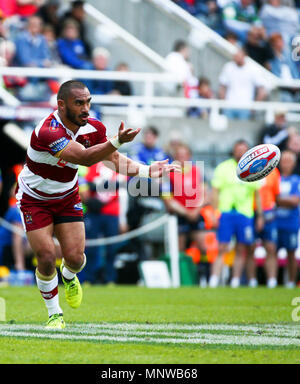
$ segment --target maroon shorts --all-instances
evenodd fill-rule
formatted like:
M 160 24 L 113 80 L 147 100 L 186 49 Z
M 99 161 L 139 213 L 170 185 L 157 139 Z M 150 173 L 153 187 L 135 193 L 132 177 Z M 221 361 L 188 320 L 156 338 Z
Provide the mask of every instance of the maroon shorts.
M 83 221 L 83 213 L 82 206 L 78 192 L 78 189 L 69 195 L 61 199 L 45 200 L 38 200 L 24 193 L 23 192 L 21 198 L 18 202 L 18 206 L 20 210 L 24 228 L 26 232 L 42 228 L 51 224 L 56 224 L 79 221 Z

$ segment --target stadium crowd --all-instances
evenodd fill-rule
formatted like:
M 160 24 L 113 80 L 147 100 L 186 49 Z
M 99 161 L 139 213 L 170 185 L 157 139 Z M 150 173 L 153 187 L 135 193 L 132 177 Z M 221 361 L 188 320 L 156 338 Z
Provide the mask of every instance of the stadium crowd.
M 182 165 L 183 172 L 179 175 L 172 174 L 158 186 L 159 194 L 150 205 L 142 198 L 132 197 L 128 191 L 128 180 L 100 164 L 80 170 L 80 192 L 85 212 L 86 238 L 91 239 L 114 236 L 139 227 L 159 211 L 169 212 L 178 216 L 180 252 L 191 257 L 203 285 L 214 287 L 222 282 L 236 288 L 241 284 L 248 284 L 253 287 L 265 282 L 270 289 L 283 282 L 290 288 L 298 282 L 298 266 L 295 254 L 298 247 L 300 179 L 300 134 L 286 122 L 286 110 L 277 110 L 274 123 L 263 128 L 257 143 L 273 143 L 283 151 L 280 167 L 261 183 L 240 184 L 235 176 L 236 163 L 249 146 L 243 139 L 234 144 L 231 157 L 216 167 L 212 180 L 202 180 L 201 171 L 193 161 L 193 153 L 180 135 L 170 136 L 167 148 L 161 148 L 157 144 L 160 132 L 159 127 L 149 127 L 144 130 L 143 141 L 130 147 L 130 157 L 146 164 L 169 157 Z M 273 0 L 257 5 L 253 0 L 227 1 L 175 1 L 237 46 L 238 50 L 231 61 L 226 64 L 220 73 L 218 90 L 213 90 L 207 77 L 197 79 L 189 59 L 190 55 L 188 44 L 184 41 L 177 41 L 166 59 L 170 71 L 184 77 L 183 89 L 185 97 L 206 99 L 217 97 L 235 102 L 268 99 L 268 92 L 264 79 L 253 72 L 253 67 L 246 59 L 246 54 L 278 76 L 286 79 L 299 78 L 300 67 L 290 59 L 291 41 L 298 31 L 298 12 L 294 5 Z M 87 36 L 83 1 L 75 0 L 66 12 L 60 14 L 60 0 L 20 0 L 0 1 L 0 45 L 2 66 L 49 67 L 65 66 L 78 69 L 109 70 L 110 51 L 103 47 L 92 47 Z M 148 253 L 142 241 L 137 240 L 99 247 L 86 247 L 88 263 L 80 278 L 87 282 L 112 284 L 120 282 L 116 266 L 120 252 L 136 253 L 139 260 L 161 256 L 161 251 Z M 3 86 L 24 102 L 48 102 L 57 92 L 59 85 L 56 79 L 25 78 L 21 76 L 3 76 Z M 0 265 L 21 272 L 34 265 L 34 257 L 22 236 L 1 225 L 0 230 Z M 92 94 L 133 94 L 130 83 L 105 80 L 85 82 Z M 13 195 L 14 187 L 12 182 L 11 196 L 4 220 L 22 230 L 22 224 Z M 249 110 L 224 110 L 229 118 L 248 119 L 252 116 Z M 190 108 L 187 116 L 205 118 L 209 113 L 208 109 Z M 297 92 L 283 91 L 280 98 L 285 101 L 297 101 Z M 287 257 L 284 261 L 278 259 L 278 250 L 286 249 Z M 121 61 L 115 70 L 129 71 L 129 66 Z M 224 281 L 223 264 L 230 268 L 231 274 Z M 175 192 L 177 184 L 182 185 L 184 194 L 178 196 Z M 262 262 L 255 256 L 263 250 L 266 254 Z M 21 168 L 17 166 L 12 171 L 15 181 Z M 117 186 L 115 190 L 108 189 L 111 183 Z M 232 235 L 237 239 L 233 248 Z M 281 266 L 285 276 L 280 276 Z M 192 207 L 186 204 L 192 200 Z
M 202 286 L 217 287 L 220 283 L 229 284 L 233 287 L 244 285 L 255 287 L 259 284 L 265 284 L 272 289 L 279 283 L 293 288 L 299 281 L 297 257 L 299 224 L 300 184 L 299 164 L 300 136 L 298 132 L 284 128 L 284 111 L 278 111 L 276 124 L 282 123 L 279 129 L 275 124 L 262 131 L 262 142 L 276 143 L 281 149 L 282 157 L 278 168 L 261 182 L 248 183 L 240 182 L 236 176 L 237 162 L 249 147 L 246 141 L 240 140 L 233 144 L 232 156 L 218 165 L 211 180 L 203 180 L 203 169 L 193 158 L 192 151 L 181 137 L 170 137 L 168 148 L 161 148 L 157 143 L 159 131 L 156 127 L 150 126 L 144 130 L 142 141 L 131 145 L 130 152 L 131 157 L 146 164 L 168 157 L 182 165 L 182 174 L 172 173 L 158 184 L 157 195 L 149 193 L 153 190 L 153 180 L 149 181 L 146 189 L 137 196 L 132 195 L 129 185 L 132 181 L 99 163 L 89 168 L 81 167 L 79 181 L 80 195 L 84 206 L 86 234 L 87 240 L 115 236 L 143 226 L 150 217 L 152 221 L 157 213 L 168 212 L 178 217 L 179 247 L 182 256 L 188 255 L 195 268 Z M 123 253 L 137 255 L 136 261 L 162 258 L 164 247 L 147 252 L 146 242 L 155 246 L 155 235 L 149 239 L 141 238 L 109 244 L 105 246 L 87 247 L 86 252 L 88 264 L 80 276 L 84 282 L 108 284 L 122 283 L 118 263 L 119 255 Z M 22 272 L 34 265 L 34 258 L 28 245 L 19 233 L 12 232 L 5 225 L 0 227 L 0 264 L 10 269 Z M 21 230 L 22 224 L 13 193 L 15 186 L 13 184 L 9 207 L 3 218 L 10 224 L 15 225 Z M 126 276 L 123 282 L 137 283 L 139 277 L 136 270 L 133 276 Z M 16 178 L 22 167 L 21 165 L 14 168 Z M 285 135 L 272 135 L 276 129 Z M 224 277 L 223 265 L 230 275 Z M 286 257 L 278 258 L 285 251 Z M 161 237 L 157 242 L 164 243 Z

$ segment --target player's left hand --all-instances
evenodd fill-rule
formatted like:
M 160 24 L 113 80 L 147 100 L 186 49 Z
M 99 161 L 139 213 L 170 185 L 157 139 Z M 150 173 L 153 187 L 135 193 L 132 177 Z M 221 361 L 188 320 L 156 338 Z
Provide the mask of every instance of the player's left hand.
M 155 162 L 150 166 L 149 175 L 152 178 L 157 178 L 162 177 L 162 176 L 171 172 L 181 172 L 181 167 L 177 164 L 175 163 L 169 164 L 169 159 L 168 159 L 161 161 L 157 161 Z

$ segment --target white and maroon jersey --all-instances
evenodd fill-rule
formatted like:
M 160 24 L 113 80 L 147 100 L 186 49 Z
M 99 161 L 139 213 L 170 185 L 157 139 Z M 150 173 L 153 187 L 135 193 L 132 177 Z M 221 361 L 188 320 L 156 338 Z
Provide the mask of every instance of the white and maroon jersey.
M 37 199 L 42 200 L 57 199 L 62 198 L 78 189 L 78 165 L 64 161 L 54 156 L 60 151 L 66 147 L 68 143 L 72 140 L 82 144 L 85 148 L 107 141 L 105 126 L 99 121 L 95 119 L 89 118 L 87 124 L 81 127 L 76 134 L 64 126 L 58 115 L 57 110 L 39 123 L 32 134 L 30 144 L 27 153 L 25 165 L 18 178 L 18 184 L 21 191 Z

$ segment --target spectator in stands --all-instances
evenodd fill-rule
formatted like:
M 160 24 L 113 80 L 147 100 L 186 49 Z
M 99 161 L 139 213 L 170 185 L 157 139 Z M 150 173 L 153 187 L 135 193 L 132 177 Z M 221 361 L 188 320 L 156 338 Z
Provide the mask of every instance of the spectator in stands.
M 195 9 L 196 7 L 196 14 L 195 16 L 215 31 L 222 35 L 224 35 L 224 28 L 222 20 L 222 13 L 217 1 L 213 0 L 196 0 Z
M 18 233 L 12 232 L 4 227 L 0 225 L 0 254 L 2 257 L 1 263 L 9 268 L 12 268 L 18 271 L 22 271 L 25 270 L 25 249 L 23 240 L 22 236 Z M 4 216 L 4 220 L 6 220 L 9 224 L 14 225 L 23 233 L 23 228 L 21 219 L 20 214 L 18 209 L 15 204 L 14 206 L 9 207 L 9 208 Z
M 43 29 L 43 34 L 48 44 L 50 56 L 51 65 L 56 67 L 62 65 L 62 61 L 58 50 L 57 41 L 55 35 L 55 30 L 52 24 L 46 24 Z
M 282 37 L 279 33 L 273 33 L 270 37 L 269 41 L 273 51 L 274 58 L 269 61 L 270 67 L 271 72 L 282 79 L 289 80 L 293 78 L 299 78 L 299 73 L 295 63 L 291 58 L 289 53 L 285 49 L 285 45 L 284 41 Z
M 273 57 L 273 52 L 269 42 L 268 42 L 265 30 L 263 27 L 253 26 L 249 31 L 247 36 L 247 40 L 245 44 L 245 48 L 249 56 L 254 60 L 265 67 L 269 69 L 268 63 Z
M 30 16 L 28 19 L 27 30 L 20 34 L 16 41 L 16 64 L 21 66 L 28 67 L 50 67 L 51 65 L 49 48 L 47 42 L 45 38 L 42 34 L 42 28 L 43 26 L 41 18 L 37 16 Z
M 239 49 L 241 48 L 241 45 L 236 34 L 232 32 L 228 32 L 227 34 L 226 32 L 225 38 L 228 42 L 235 46 Z
M 199 2 L 196 0 L 171 0 L 186 11 L 195 16 L 197 14 L 197 10 L 195 6 L 195 3 Z
M 176 149 L 173 160 L 178 161 L 182 169 L 182 173 L 174 173 L 170 174 L 168 180 L 163 184 L 162 193 L 167 210 L 172 214 L 178 215 L 179 235 L 179 247 L 180 251 L 184 252 L 187 246 L 187 238 L 190 234 L 192 240 L 196 242 L 197 246 L 202 253 L 206 253 L 204 239 L 204 233 L 205 225 L 204 220 L 200 213 L 201 207 L 204 197 L 203 175 L 201 175 L 199 168 L 191 161 L 191 150 L 185 145 L 179 145 Z
M 39 7 L 43 4 L 44 0 L 0 0 L 0 8 L 4 13 L 6 17 L 15 16 L 13 15 L 18 15 L 22 17 L 28 17 L 33 15 L 38 11 Z
M 120 202 L 120 191 L 122 188 L 122 196 L 124 196 L 126 177 L 116 173 L 115 171 L 107 167 L 101 162 L 89 167 L 88 171 L 85 177 L 90 186 L 90 190 L 85 195 L 84 201 L 87 208 L 87 213 L 85 216 L 86 235 L 88 239 L 95 239 L 100 236 L 107 237 L 115 236 L 119 234 L 122 228 L 126 227 L 126 215 L 120 213 L 126 204 L 126 201 Z M 104 268 L 104 283 L 116 283 L 117 279 L 117 275 L 114 263 L 117 251 L 120 246 L 120 243 L 113 243 L 99 249 L 99 247 L 88 247 L 86 252 L 89 262 L 84 273 L 85 280 L 95 284 L 99 278 L 99 271 Z M 103 254 L 101 254 L 105 249 L 105 263 L 103 260 Z
M 293 37 L 297 32 L 299 27 L 299 23 L 298 14 L 295 8 L 281 4 L 281 0 L 268 0 L 262 7 L 260 11 L 260 17 L 265 28 L 268 36 L 270 36 L 274 33 L 277 33 L 281 34 L 285 43 L 286 47 L 290 47 L 290 42 Z
M 59 38 L 60 25 L 60 21 L 58 15 L 58 11 L 60 4 L 60 0 L 47 0 L 44 4 L 39 10 L 37 14 L 41 17 L 45 25 L 50 25 L 53 27 L 56 39 L 58 36 Z
M 65 22 L 65 21 L 70 19 L 75 21 L 77 24 L 79 28 L 79 37 L 83 44 L 85 49 L 85 51 L 89 59 L 91 58 L 91 52 L 92 52 L 90 44 L 88 40 L 87 33 L 87 29 L 85 21 L 84 1 L 78 0 L 76 0 L 71 2 L 71 9 L 65 13 L 63 17 L 61 18 L 60 23 L 62 26 Z
M 289 50 L 286 50 L 284 41 L 282 37 L 279 33 L 273 33 L 270 37 L 269 41 L 273 51 L 273 58 L 269 62 L 269 67 L 272 73 L 284 80 L 290 81 L 292 79 L 299 79 L 299 72 L 296 63 L 291 58 Z M 294 92 L 280 90 L 280 97 L 281 101 L 290 102 L 294 102 Z
M 265 269 L 267 278 L 267 288 L 275 288 L 277 285 L 277 271 L 278 267 L 277 256 L 277 243 L 278 237 L 276 215 L 276 205 L 277 197 L 280 192 L 280 174 L 277 168 L 262 180 L 259 192 L 264 219 L 264 228 L 259 232 L 256 231 L 256 238 L 262 241 L 263 246 L 266 251 Z M 255 275 L 255 263 L 254 258 L 250 258 L 251 264 L 247 267 L 254 268 L 253 275 Z
M 220 85 L 219 92 L 219 98 L 235 103 L 250 103 L 255 100 L 260 101 L 264 100 L 267 95 L 264 84 L 265 83 L 262 77 L 253 66 L 246 58 L 246 54 L 244 49 L 240 49 L 234 56 L 232 61 L 225 64 L 219 78 Z M 223 113 L 229 118 L 249 119 L 251 115 L 251 111 L 247 109 L 239 110 L 227 109 Z
M 52 65 L 49 47 L 46 39 L 42 34 L 43 23 L 40 17 L 35 15 L 28 18 L 27 27 L 26 31 L 20 33 L 16 40 L 16 50 L 15 61 L 17 65 L 28 67 L 34 67 L 47 68 Z M 40 102 L 49 101 L 52 92 L 48 84 L 49 80 L 36 78 L 31 77 L 23 88 L 19 92 L 19 96 L 22 101 L 35 101 Z
M 157 128 L 153 126 L 149 126 L 144 132 L 143 138 L 143 142 L 138 143 L 132 146 L 131 151 L 131 158 L 135 160 L 143 163 L 149 165 L 155 161 L 160 161 L 166 159 L 167 157 L 163 150 L 157 145 L 157 141 L 159 136 L 159 132 Z
M 13 62 L 16 50 L 15 45 L 12 41 L 6 40 L 2 40 L 0 43 L 0 49 L 1 65 L 9 67 L 13 65 Z M 17 76 L 3 75 L 3 80 L 4 86 L 8 89 L 17 97 L 19 96 L 19 92 L 27 83 L 27 79 L 21 76 Z
M 287 123 L 286 119 L 286 115 L 287 111 L 283 109 L 278 109 L 275 113 L 274 123 L 265 127 L 261 132 L 258 139 L 258 144 L 273 144 L 279 147 L 281 151 L 286 149 L 287 144 L 289 136 L 289 132 Z
M 193 75 L 191 66 L 189 60 L 190 51 L 188 45 L 185 41 L 181 40 L 177 40 L 174 45 L 173 51 L 169 53 L 166 57 L 166 61 L 168 70 L 173 74 L 177 76 L 182 82 L 183 87 L 184 82 L 188 81 Z M 175 92 L 174 86 L 173 84 L 169 86 L 169 93 Z
M 99 71 L 105 71 L 109 70 L 108 65 L 110 57 L 109 51 L 105 48 L 101 47 L 98 47 L 93 50 L 92 57 L 93 69 Z M 90 81 L 86 82 L 91 93 L 92 94 L 108 94 L 112 92 L 113 88 L 113 80 L 95 79 Z
M 218 286 L 223 264 L 223 256 L 228 250 L 232 237 L 235 236 L 236 240 L 236 252 L 233 269 L 233 274 L 231 282 L 231 286 L 235 288 L 239 286 L 241 277 L 245 263 L 245 256 L 251 257 L 251 246 L 254 241 L 254 200 L 256 197 L 257 211 L 257 229 L 261 231 L 263 224 L 263 220 L 259 194 L 258 191 L 260 185 L 256 182 L 248 183 L 241 183 L 236 176 L 236 169 L 238 161 L 249 148 L 247 143 L 243 140 L 238 140 L 233 147 L 233 157 L 219 164 L 215 170 L 212 181 L 213 193 L 213 206 L 215 210 L 219 210 L 221 214 L 218 229 L 219 254 L 212 267 L 209 285 L 213 288 Z M 248 275 L 249 285 L 255 285 L 256 279 L 255 275 Z
M 87 51 L 83 42 L 80 38 L 79 31 L 79 27 L 77 22 L 71 19 L 67 19 L 64 23 L 61 36 L 58 40 L 58 50 L 62 60 L 64 64 L 68 65 L 76 69 L 92 69 L 93 67 L 92 63 L 89 60 Z
M 168 135 L 168 142 L 165 151 L 167 158 L 169 158 L 171 163 L 174 159 L 175 153 L 177 149 L 177 147 L 185 144 L 184 140 L 183 139 L 182 134 L 180 131 L 172 130 Z
M 126 96 L 131 96 L 133 93 L 132 88 L 130 82 L 129 82 L 125 80 L 117 80 L 113 81 L 112 89 L 112 93 L 119 95 Z M 129 67 L 127 63 L 123 62 L 120 62 L 116 67 L 116 71 L 125 72 L 129 72 Z
M 253 25 L 260 25 L 260 22 L 254 0 L 238 0 L 230 2 L 224 6 L 222 11 L 223 17 L 224 26 L 226 31 L 235 33 L 238 37 L 239 40 L 245 43 L 249 31 Z
M 300 176 L 300 135 L 298 132 L 294 132 L 290 134 L 287 143 L 287 149 L 295 153 L 297 157 L 296 165 L 294 171 L 294 173 Z
M 7 29 L 5 25 L 5 17 L 3 12 L 0 8 L 0 38 L 6 40 L 8 38 L 8 34 Z
M 209 79 L 205 77 L 201 77 L 198 81 L 197 92 L 194 98 L 205 99 L 210 99 L 214 97 L 214 96 Z M 207 118 L 209 113 L 209 108 L 193 107 L 191 107 L 188 111 L 188 116 L 193 117 L 198 117 Z
M 299 214 L 300 194 L 300 179 L 298 175 L 294 174 L 295 165 L 297 160 L 296 155 L 291 151 L 287 150 L 282 152 L 279 166 L 281 175 L 280 194 L 277 199 L 278 206 L 277 211 L 278 244 L 278 248 L 284 248 L 287 250 L 288 258 L 288 280 L 285 287 L 294 288 L 295 286 L 297 274 L 297 262 L 295 256 L 295 252 L 298 246 L 298 240 L 299 222 L 300 218 Z

